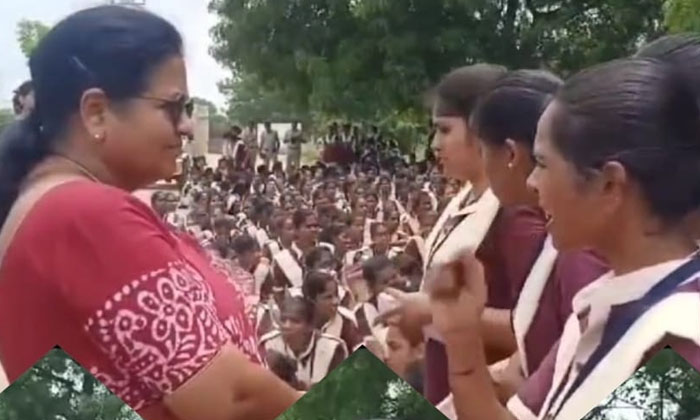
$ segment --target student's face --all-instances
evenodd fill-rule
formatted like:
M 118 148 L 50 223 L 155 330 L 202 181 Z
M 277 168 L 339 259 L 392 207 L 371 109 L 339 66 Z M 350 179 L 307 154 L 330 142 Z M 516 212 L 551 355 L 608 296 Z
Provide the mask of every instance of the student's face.
M 480 153 L 476 139 L 470 130 L 464 118 L 458 117 L 434 116 L 434 121 L 437 129 L 433 141 L 432 146 L 442 168 L 443 173 L 446 177 L 458 179 L 464 181 L 469 179 L 470 170 L 481 165 L 480 158 Z
M 317 296 L 315 302 L 315 306 L 316 316 L 320 319 L 328 320 L 335 316 L 337 312 L 339 304 L 338 284 L 334 281 L 327 281 L 325 291 Z
M 379 253 L 384 253 L 388 251 L 390 243 L 390 235 L 386 227 L 382 224 L 375 226 L 375 231 L 373 237 L 374 250 Z
M 280 327 L 283 339 L 288 342 L 297 341 L 303 337 L 306 334 L 311 331 L 312 326 L 307 323 L 299 309 L 295 308 L 285 309 L 284 307 L 281 312 Z
M 495 145 L 484 142 L 481 143 L 482 154 L 485 172 L 492 190 L 503 206 L 509 206 L 525 204 L 522 200 L 527 190 L 526 181 L 534 166 L 530 157 L 531 151 L 521 144 L 509 140 L 505 145 Z
M 329 183 L 326 188 L 326 194 L 329 200 L 334 200 L 336 196 L 337 192 L 337 187 L 335 183 Z
M 397 211 L 390 211 L 392 212 L 388 212 L 386 218 L 385 222 L 386 228 L 389 233 L 393 233 L 396 232 L 399 226 L 400 220 L 399 215 Z
M 345 229 L 340 232 L 336 241 L 335 240 L 336 250 L 337 254 L 341 256 L 345 254 L 348 250 L 352 249 L 352 239 L 349 233 L 348 229 Z
M 537 192 L 540 206 L 548 217 L 547 228 L 551 235 L 555 246 L 561 251 L 595 246 L 603 238 L 615 231 L 615 227 L 605 221 L 610 214 L 608 201 L 619 202 L 621 197 L 605 197 L 595 180 L 585 181 L 575 170 L 573 165 L 560 154 L 552 139 L 552 124 L 557 112 L 557 105 L 554 101 L 545 111 L 539 122 L 534 147 L 536 167 L 528 179 L 527 184 Z
M 317 217 L 314 213 L 306 217 L 305 223 L 301 225 L 297 233 L 299 241 L 308 244 L 314 244 L 317 242 L 317 238 L 320 228 Z
M 430 196 L 426 193 L 421 193 L 419 196 L 419 201 L 418 212 L 420 213 L 424 213 L 433 210 L 432 200 L 431 200 Z
M 397 326 L 390 325 L 387 332 L 386 345 L 387 351 L 385 357 L 385 362 L 389 368 L 393 370 L 397 375 L 403 379 L 407 379 L 410 368 L 420 361 L 423 357 L 422 345 L 412 346 L 408 339 L 403 335 Z
M 365 199 L 366 201 L 367 210 L 370 212 L 374 212 L 377 208 L 378 202 L 374 195 L 367 195 Z

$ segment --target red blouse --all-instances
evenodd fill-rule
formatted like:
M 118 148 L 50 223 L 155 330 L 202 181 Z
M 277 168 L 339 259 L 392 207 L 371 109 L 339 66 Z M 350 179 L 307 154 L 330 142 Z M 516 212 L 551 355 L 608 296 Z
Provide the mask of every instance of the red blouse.
M 50 349 L 57 344 L 138 412 L 167 413 L 161 403 L 164 396 L 176 390 L 206 366 L 227 342 L 232 342 L 254 362 L 260 363 L 254 331 L 245 313 L 245 305 L 234 282 L 212 266 L 206 253 L 185 239 L 177 236 L 141 201 L 121 190 L 87 181 L 74 181 L 56 187 L 41 198 L 28 214 L 14 237 L 0 269 L 0 357 L 10 380 L 16 380 Z M 159 414 L 148 419 L 169 419 L 168 414 Z

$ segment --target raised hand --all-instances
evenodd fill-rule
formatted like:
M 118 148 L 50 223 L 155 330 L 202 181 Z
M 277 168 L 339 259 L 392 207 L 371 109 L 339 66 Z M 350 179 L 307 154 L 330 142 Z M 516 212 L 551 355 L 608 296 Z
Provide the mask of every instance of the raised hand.
M 428 272 L 426 278 L 426 291 L 430 297 L 430 303 L 433 324 L 440 333 L 444 336 L 462 331 L 466 328 L 478 328 L 487 300 L 487 287 L 485 282 L 483 266 L 471 252 L 462 256 L 459 260 L 436 267 Z

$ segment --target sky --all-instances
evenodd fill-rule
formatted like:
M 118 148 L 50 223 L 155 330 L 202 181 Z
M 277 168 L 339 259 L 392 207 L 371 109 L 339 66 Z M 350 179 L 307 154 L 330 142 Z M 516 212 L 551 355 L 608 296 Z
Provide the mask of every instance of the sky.
M 208 0 L 146 0 L 146 8 L 166 18 L 180 30 L 184 38 L 190 94 L 210 100 L 219 107 L 224 107 L 226 103 L 225 97 L 218 91 L 217 82 L 228 77 L 230 73 L 221 67 L 208 53 L 211 43 L 208 32 L 216 23 L 217 17 L 207 11 Z M 0 108 L 10 107 L 11 103 L 12 91 L 21 83 L 30 77 L 26 59 L 20 50 L 16 38 L 17 23 L 22 19 L 39 20 L 49 25 L 53 25 L 72 12 L 98 4 L 101 0 L 0 0 Z

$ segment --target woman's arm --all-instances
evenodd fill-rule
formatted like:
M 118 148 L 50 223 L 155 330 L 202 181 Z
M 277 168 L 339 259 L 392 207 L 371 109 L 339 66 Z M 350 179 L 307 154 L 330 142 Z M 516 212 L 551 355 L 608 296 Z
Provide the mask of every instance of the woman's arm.
M 433 323 L 444 339 L 448 358 L 449 384 L 453 394 L 456 413 L 459 420 L 510 420 L 515 418 L 499 401 L 488 368 L 481 328 L 487 294 L 483 267 L 472 254 L 467 254 L 459 261 L 432 270 L 426 278 L 426 287 L 430 294 Z
M 445 337 L 445 341 L 448 357 L 449 381 L 454 398 L 455 409 L 459 420 L 481 420 L 485 419 L 502 420 L 512 420 L 516 419 L 499 401 L 488 370 L 481 337 L 475 328 L 465 330 L 460 334 L 451 334 Z
M 510 357 L 517 349 L 517 345 L 511 323 L 511 311 L 506 309 L 486 308 L 481 317 L 481 332 L 485 347 L 487 363 L 492 364 Z
M 292 388 L 263 367 L 253 363 L 233 345 L 227 344 L 210 364 L 173 393 L 165 397 L 164 403 L 169 411 L 179 420 L 273 420 L 295 403 L 302 394 Z

